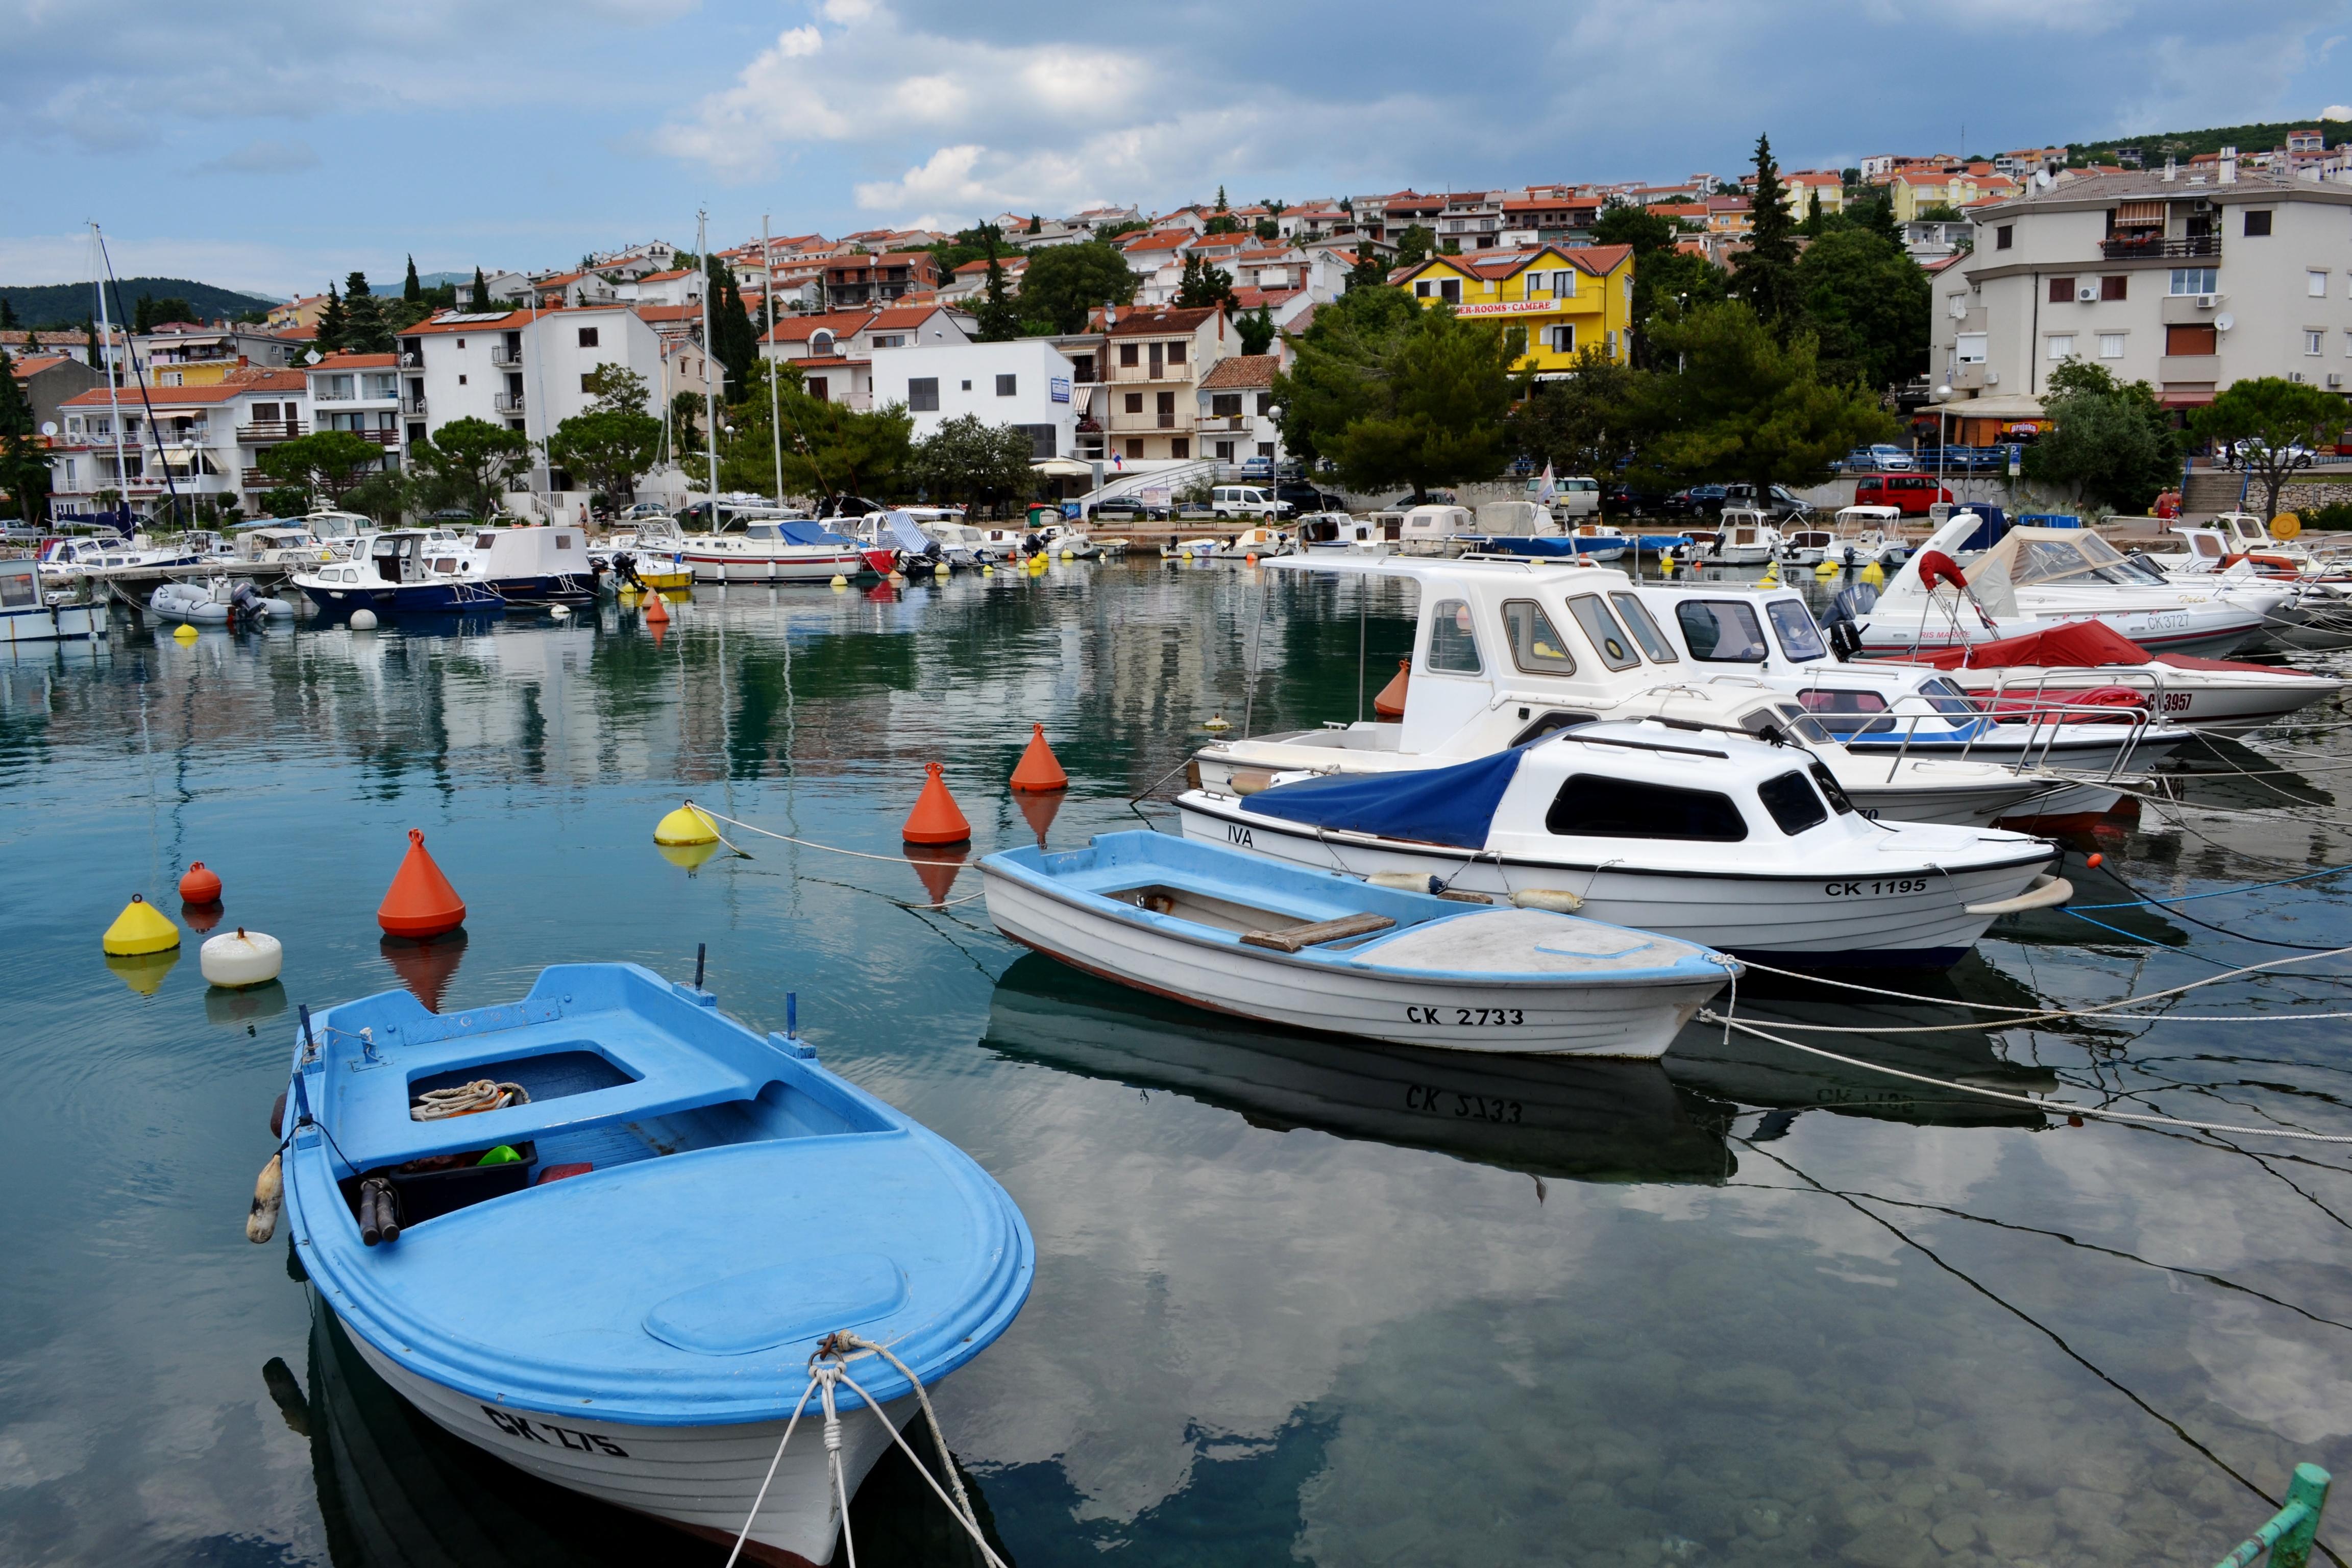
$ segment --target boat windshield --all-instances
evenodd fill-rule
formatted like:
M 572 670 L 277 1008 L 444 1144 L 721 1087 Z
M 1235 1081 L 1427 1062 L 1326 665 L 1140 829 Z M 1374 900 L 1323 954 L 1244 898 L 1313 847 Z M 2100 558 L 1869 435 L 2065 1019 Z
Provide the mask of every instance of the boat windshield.
M 1800 599 L 1777 598 L 1767 603 L 1767 612 L 1787 658 L 1794 662 L 1810 662 L 1828 658 L 1828 652 L 1814 619 Z
M 1654 662 L 1664 664 L 1679 662 L 1679 657 L 1638 598 L 1630 592 L 1612 594 L 1611 600 L 1643 651 Z
M 1764 662 L 1769 656 L 1760 622 L 1750 604 L 1736 601 L 1686 601 L 1676 605 L 1676 616 L 1694 658 L 1707 662 Z
M 1934 678 L 1921 683 L 1917 694 L 1925 698 L 1937 711 L 1948 714 L 1976 714 L 1980 710 L 1977 702 L 1961 688 L 1945 678 Z

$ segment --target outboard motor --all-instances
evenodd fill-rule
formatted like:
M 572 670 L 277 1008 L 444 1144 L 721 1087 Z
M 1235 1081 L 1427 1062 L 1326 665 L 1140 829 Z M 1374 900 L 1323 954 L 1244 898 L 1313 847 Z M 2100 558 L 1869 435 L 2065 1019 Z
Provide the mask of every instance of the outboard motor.
M 1840 590 L 1831 600 L 1827 614 L 1822 619 L 1822 627 L 1832 650 L 1842 662 L 1849 661 L 1861 651 L 1863 640 L 1856 623 L 1859 617 L 1871 612 L 1879 597 L 1878 590 L 1868 584 L 1854 584 Z
M 266 619 L 268 613 L 268 607 L 251 583 L 241 579 L 234 589 L 231 599 L 232 613 L 238 618 L 249 622 L 257 622 Z

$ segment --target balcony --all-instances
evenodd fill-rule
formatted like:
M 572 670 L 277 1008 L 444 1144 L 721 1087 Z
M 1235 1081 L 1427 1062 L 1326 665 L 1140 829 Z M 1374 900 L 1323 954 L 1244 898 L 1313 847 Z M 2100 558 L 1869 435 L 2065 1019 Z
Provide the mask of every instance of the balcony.
M 2218 258 L 2221 253 L 2221 239 L 2218 235 L 2168 238 L 2150 229 L 2145 238 L 2118 236 L 2104 240 L 2100 250 L 2105 260 L 2165 260 L 2196 258 Z
M 1195 421 L 1192 415 L 1146 412 L 1139 414 L 1116 413 L 1109 416 L 1108 423 L 1109 431 L 1114 434 L 1138 434 L 1149 432 L 1189 432 L 1194 428 Z
M 236 437 L 239 445 L 263 445 L 299 438 L 307 433 L 304 423 L 299 420 L 257 421 L 236 427 Z
M 1245 435 L 1253 432 L 1255 426 L 1251 416 L 1212 416 L 1196 418 L 1193 427 L 1201 434 L 1235 434 Z
M 525 395 L 520 392 L 496 394 L 493 399 L 493 406 L 499 413 L 520 414 L 525 412 Z
M 377 427 L 354 429 L 344 432 L 383 447 L 397 446 L 400 441 L 400 432 L 394 428 Z
M 403 414 L 425 417 L 428 412 L 426 400 L 422 395 L 411 395 L 400 399 L 400 410 Z
M 520 346 L 510 347 L 501 345 L 491 349 L 490 361 L 494 366 L 509 369 L 521 367 L 524 358 L 523 351 Z
M 1156 369 L 1147 362 L 1134 365 L 1113 366 L 1108 380 L 1115 384 L 1191 383 L 1190 365 L 1184 363 L 1168 363 Z

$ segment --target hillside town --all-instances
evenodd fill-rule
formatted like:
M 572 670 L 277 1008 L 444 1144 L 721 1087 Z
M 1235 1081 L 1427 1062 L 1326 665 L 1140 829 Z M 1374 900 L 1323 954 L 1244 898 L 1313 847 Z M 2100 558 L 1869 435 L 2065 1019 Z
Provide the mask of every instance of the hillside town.
M 698 254 L 653 239 L 541 268 L 476 267 L 470 278 L 381 289 L 362 275 L 238 319 L 178 320 L 172 300 L 139 300 L 132 317 L 65 328 L 0 330 L 27 432 L 5 485 L 60 518 L 166 505 L 203 521 L 285 515 L 321 495 L 394 518 L 457 502 L 449 475 L 469 473 L 482 501 L 520 518 L 589 519 L 644 501 L 681 509 L 718 489 L 807 497 L 852 488 L 925 489 L 917 463 L 825 461 L 856 419 L 893 419 L 908 454 L 950 428 L 993 436 L 995 468 L 945 482 L 939 498 L 1024 502 L 1023 458 L 1051 498 L 1149 495 L 1318 463 L 1337 483 L 1339 429 L 1317 431 L 1295 380 L 1343 300 L 1383 290 L 1492 334 L 1520 417 L 1490 468 L 1628 468 L 1635 457 L 1625 439 L 1568 430 L 1536 409 L 1593 367 L 1647 371 L 1707 301 L 1741 300 L 1772 328 L 1799 327 L 1867 414 L 1853 428 L 1912 455 L 1949 448 L 1958 468 L 2042 436 L 2070 365 L 2147 392 L 2179 429 L 2237 383 L 2272 378 L 2340 392 L 2352 353 L 2352 278 L 2339 234 L 2352 198 L 2352 146 L 2312 125 L 2263 150 L 2232 148 L 2154 161 L 2137 146 L 2090 162 L 2064 145 L 2018 149 L 1987 159 L 1884 153 L 1845 169 L 1780 170 L 1762 142 L 1751 169 L 1666 181 L 1228 202 L 1226 195 L 1160 213 L 1106 205 L 1058 216 L 1005 212 L 954 234 L 922 228 L 759 236 Z M 1405 462 L 1360 483 L 1432 485 L 1493 476 L 1418 471 Z M 825 407 L 830 437 L 806 429 L 809 406 Z

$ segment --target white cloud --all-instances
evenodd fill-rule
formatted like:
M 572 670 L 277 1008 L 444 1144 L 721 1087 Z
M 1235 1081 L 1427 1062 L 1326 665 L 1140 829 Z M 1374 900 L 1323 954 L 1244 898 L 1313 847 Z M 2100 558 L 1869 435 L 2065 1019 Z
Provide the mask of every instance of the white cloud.
M 262 138 L 253 140 L 231 152 L 197 165 L 199 172 L 242 174 L 279 174 L 317 166 L 320 161 L 315 150 L 306 142 Z
M 2352 121 L 2352 105 L 2336 104 L 2328 106 L 2321 111 L 2321 118 L 2325 121 Z

